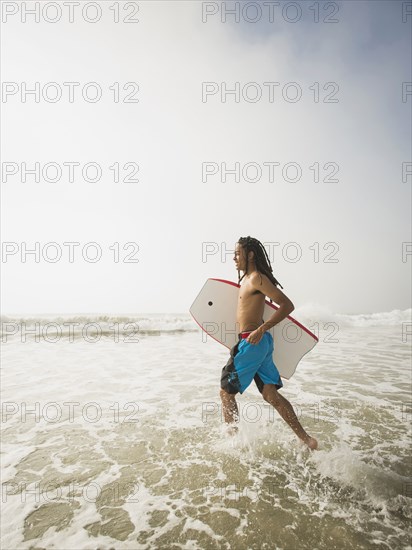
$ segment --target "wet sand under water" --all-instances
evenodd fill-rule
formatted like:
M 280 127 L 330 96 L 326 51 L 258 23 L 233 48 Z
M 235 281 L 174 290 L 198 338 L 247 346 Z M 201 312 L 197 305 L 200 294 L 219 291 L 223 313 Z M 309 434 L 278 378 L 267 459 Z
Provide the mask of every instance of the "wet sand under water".
M 9 341 L 3 348 L 2 491 L 2 549 L 75 549 L 90 550 L 163 548 L 176 549 L 359 549 L 411 548 L 408 533 L 411 518 L 410 419 L 410 343 L 402 343 L 398 327 L 342 327 L 337 343 L 320 342 L 301 362 L 294 377 L 284 381 L 283 395 L 290 400 L 305 429 L 320 441 L 320 450 L 311 453 L 274 410 L 261 397 L 254 384 L 238 399 L 240 414 L 239 435 L 226 437 L 219 400 L 220 370 L 228 359 L 228 350 L 212 341 L 204 343 L 199 331 L 142 336 L 136 345 L 106 338 L 93 345 L 80 339 L 58 343 Z

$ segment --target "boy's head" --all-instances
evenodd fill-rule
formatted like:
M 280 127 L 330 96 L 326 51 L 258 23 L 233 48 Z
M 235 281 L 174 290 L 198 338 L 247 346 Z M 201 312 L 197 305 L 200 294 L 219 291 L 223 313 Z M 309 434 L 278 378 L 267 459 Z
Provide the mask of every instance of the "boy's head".
M 254 259 L 255 254 L 253 250 L 248 247 L 244 239 L 246 239 L 241 237 L 235 246 L 235 252 L 234 257 L 235 265 L 237 270 L 246 272 L 248 268 L 256 268 L 255 264 Z
M 235 246 L 235 254 L 234 259 L 238 275 L 239 283 L 245 275 L 255 270 L 265 275 L 276 285 L 278 285 L 283 288 L 273 275 L 270 260 L 265 248 L 261 242 L 253 237 L 248 236 L 246 237 L 240 237 Z M 239 271 L 243 271 L 243 275 L 241 278 Z

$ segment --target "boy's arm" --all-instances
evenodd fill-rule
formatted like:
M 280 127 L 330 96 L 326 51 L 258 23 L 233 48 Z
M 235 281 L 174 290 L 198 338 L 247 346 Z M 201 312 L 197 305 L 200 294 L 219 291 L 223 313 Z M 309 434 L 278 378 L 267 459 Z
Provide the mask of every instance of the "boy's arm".
M 268 330 L 286 318 L 294 309 L 294 305 L 288 297 L 270 281 L 268 277 L 262 274 L 255 274 L 251 279 L 251 285 L 278 304 L 279 308 L 274 313 L 271 317 L 258 328 L 262 333 Z

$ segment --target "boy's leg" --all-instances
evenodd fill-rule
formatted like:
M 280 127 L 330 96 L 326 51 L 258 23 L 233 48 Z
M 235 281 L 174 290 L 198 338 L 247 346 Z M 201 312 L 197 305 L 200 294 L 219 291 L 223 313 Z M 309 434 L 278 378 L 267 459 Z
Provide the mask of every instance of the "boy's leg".
M 290 402 L 280 394 L 273 384 L 264 384 L 262 391 L 262 395 L 265 400 L 272 405 L 293 430 L 301 440 L 305 443 L 312 449 L 317 449 L 318 444 L 316 439 L 308 435 L 306 431 L 304 430 L 297 417 Z
M 222 406 L 225 422 L 229 424 L 239 421 L 239 415 L 238 408 L 235 397 L 235 394 L 231 394 L 221 388 L 220 393 L 222 404 Z
M 235 396 L 238 392 L 243 393 L 252 381 L 254 376 L 266 353 L 266 346 L 263 340 L 260 345 L 253 345 L 249 343 L 239 333 L 239 341 L 231 348 L 229 360 L 222 370 L 221 379 L 221 390 L 220 392 L 224 417 L 226 423 L 232 425 L 231 432 L 234 433 L 238 430 L 233 424 L 239 421 L 239 414 Z

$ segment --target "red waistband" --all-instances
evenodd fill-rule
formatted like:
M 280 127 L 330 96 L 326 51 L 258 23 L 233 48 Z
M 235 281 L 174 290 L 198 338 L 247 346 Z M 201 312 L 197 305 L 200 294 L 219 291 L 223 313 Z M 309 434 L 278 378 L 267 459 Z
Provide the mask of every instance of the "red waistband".
M 243 332 L 239 333 L 239 338 L 245 339 L 254 331 L 245 331 L 247 332 Z

